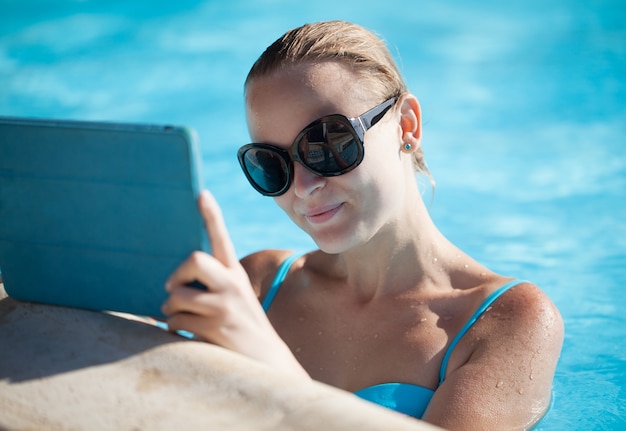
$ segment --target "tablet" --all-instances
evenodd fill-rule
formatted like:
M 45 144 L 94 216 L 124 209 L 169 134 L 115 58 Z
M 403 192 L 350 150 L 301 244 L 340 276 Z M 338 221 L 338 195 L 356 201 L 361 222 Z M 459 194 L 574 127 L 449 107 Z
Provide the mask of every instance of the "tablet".
M 197 198 L 201 189 L 200 160 L 199 148 L 193 131 L 183 127 L 0 117 L 0 270 L 7 295 L 19 300 L 98 310 L 110 310 L 157 317 L 162 317 L 160 308 L 167 295 L 163 287 L 170 274 L 193 250 L 209 250 L 208 240 L 197 206 Z

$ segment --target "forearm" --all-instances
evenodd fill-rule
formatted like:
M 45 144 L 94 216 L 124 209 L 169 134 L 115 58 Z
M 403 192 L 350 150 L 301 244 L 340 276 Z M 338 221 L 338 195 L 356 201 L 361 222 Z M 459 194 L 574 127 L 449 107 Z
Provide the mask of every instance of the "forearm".
M 262 362 L 280 371 L 309 379 L 311 378 L 308 373 L 296 358 L 286 344 L 282 340 L 272 349 L 262 349 L 258 351 L 258 359 Z

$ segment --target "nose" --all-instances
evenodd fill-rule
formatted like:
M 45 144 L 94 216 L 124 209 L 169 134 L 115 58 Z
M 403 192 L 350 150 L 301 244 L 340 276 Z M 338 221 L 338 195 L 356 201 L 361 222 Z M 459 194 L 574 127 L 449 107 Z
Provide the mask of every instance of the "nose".
M 317 175 L 311 172 L 299 163 L 295 161 L 294 165 L 293 178 L 293 183 L 294 191 L 297 197 L 302 198 L 308 197 L 310 195 L 316 190 L 322 188 L 327 180 L 327 178 Z

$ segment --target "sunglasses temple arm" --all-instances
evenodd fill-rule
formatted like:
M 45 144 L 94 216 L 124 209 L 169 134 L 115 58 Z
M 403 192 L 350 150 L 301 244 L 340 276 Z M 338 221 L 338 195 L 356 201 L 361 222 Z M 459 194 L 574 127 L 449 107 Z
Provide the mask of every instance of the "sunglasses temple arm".
M 357 117 L 357 118 L 352 121 L 351 120 L 352 125 L 362 143 L 364 140 L 364 136 L 366 131 L 373 126 L 371 124 L 366 118 L 366 122 L 364 122 L 362 117 Z
M 382 104 L 354 119 L 351 119 L 351 123 L 359 135 L 362 140 L 365 132 L 382 119 L 382 118 L 393 105 L 396 102 L 397 98 L 395 97 L 388 100 Z

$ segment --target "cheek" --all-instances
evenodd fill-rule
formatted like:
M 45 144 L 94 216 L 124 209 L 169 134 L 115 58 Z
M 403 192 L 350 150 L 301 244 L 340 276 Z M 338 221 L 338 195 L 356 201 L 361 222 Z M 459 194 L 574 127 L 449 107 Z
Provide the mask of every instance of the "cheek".
M 403 175 L 403 169 L 402 158 L 398 147 L 393 141 L 389 140 L 380 139 L 367 142 L 365 146 L 365 156 L 361 166 L 359 167 L 361 172 L 369 177 L 371 182 L 376 183 L 371 185 L 386 192 L 391 186 L 398 185 Z
M 278 197 L 273 198 L 276 204 L 286 213 L 291 217 L 293 218 L 291 212 L 291 206 L 289 202 L 287 195 L 289 192 L 288 190 L 287 193 Z
M 400 150 L 402 141 L 401 130 L 398 126 L 390 121 L 378 124 L 367 132 L 364 145 L 365 157 L 363 163 L 370 165 L 377 165 L 381 167 L 390 167 L 399 168 L 400 158 Z
M 283 212 L 287 214 L 292 221 L 299 227 L 303 228 L 303 221 L 300 217 L 300 220 L 294 210 L 294 207 L 292 203 L 292 199 L 290 198 L 291 190 L 288 190 L 285 194 L 273 198 L 276 204 L 280 207 Z
M 394 208 L 399 204 L 404 194 L 406 173 L 406 167 L 398 147 L 393 140 L 377 140 L 366 143 L 366 154 L 361 166 L 357 170 L 363 185 L 362 192 L 364 196 L 363 204 L 371 211 L 371 206 L 376 206 L 384 210 Z

